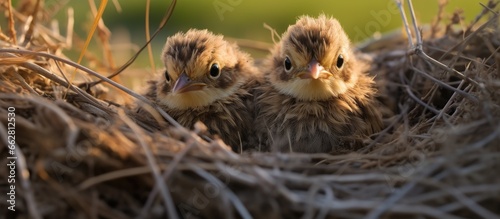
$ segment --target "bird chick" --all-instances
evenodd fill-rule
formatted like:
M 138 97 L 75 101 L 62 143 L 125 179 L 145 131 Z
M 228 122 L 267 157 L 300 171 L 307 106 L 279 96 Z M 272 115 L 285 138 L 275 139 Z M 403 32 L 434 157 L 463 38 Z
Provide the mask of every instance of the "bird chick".
M 168 38 L 162 53 L 162 60 L 165 66 L 164 71 L 157 80 L 150 81 L 146 96 L 160 106 L 171 116 L 182 125 L 192 129 L 197 121 L 203 122 L 211 134 L 218 135 L 227 144 L 232 146 L 236 152 L 246 140 L 252 123 L 252 112 L 249 107 L 253 97 L 250 92 L 253 80 L 257 74 L 257 70 L 253 65 L 253 61 L 248 54 L 240 51 L 237 45 L 226 42 L 222 36 L 214 34 L 206 30 L 195 30 L 191 29 L 185 33 L 178 33 Z
M 272 151 L 318 153 L 351 150 L 360 145 L 360 140 L 380 130 L 382 126 L 382 121 L 374 97 L 376 92 L 373 79 L 366 74 L 367 65 L 357 60 L 351 48 L 348 37 L 336 19 L 322 15 L 317 18 L 305 16 L 300 17 L 295 25 L 291 25 L 283 35 L 281 40 L 274 48 L 264 64 L 263 69 L 266 79 L 263 85 L 259 87 L 259 94 L 256 98 L 257 115 L 255 124 L 257 130 L 262 130 L 260 137 L 264 144 L 271 147 Z

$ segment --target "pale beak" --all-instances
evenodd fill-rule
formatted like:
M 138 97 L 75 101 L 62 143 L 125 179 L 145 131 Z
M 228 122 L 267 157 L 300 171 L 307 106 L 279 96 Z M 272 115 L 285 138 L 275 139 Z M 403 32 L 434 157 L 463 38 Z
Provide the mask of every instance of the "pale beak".
M 205 83 L 198 83 L 192 82 L 188 75 L 186 73 L 182 73 L 179 77 L 175 83 L 173 89 L 172 87 L 172 92 L 175 93 L 182 93 L 186 92 L 199 90 L 203 89 L 206 85 Z
M 313 59 L 308 65 L 308 70 L 310 74 L 310 77 L 314 79 L 318 79 L 319 78 L 321 73 L 324 69 L 317 60 Z
M 314 59 L 309 62 L 307 71 L 299 74 L 299 77 L 302 79 L 312 79 L 327 78 L 331 76 L 331 73 L 325 70 L 321 64 L 315 59 Z

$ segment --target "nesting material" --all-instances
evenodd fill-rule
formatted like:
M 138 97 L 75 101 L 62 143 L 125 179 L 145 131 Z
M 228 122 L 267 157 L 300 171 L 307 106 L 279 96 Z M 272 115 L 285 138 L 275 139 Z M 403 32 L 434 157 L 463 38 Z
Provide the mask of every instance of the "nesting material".
M 197 134 L 206 132 L 200 123 L 197 130 L 190 131 L 178 126 L 162 131 L 156 131 L 135 114 L 125 106 L 112 101 L 130 99 L 130 94 L 115 92 L 112 84 L 87 85 L 96 78 L 61 61 L 68 60 L 62 52 L 67 39 L 45 27 L 42 21 L 30 26 L 30 20 L 18 13 L 12 26 L 26 27 L 29 31 L 16 33 L 2 27 L 0 35 L 0 111 L 2 146 L 7 140 L 8 107 L 15 107 L 17 161 L 15 212 L 8 210 L 8 168 L 1 168 L 1 215 L 25 218 L 225 218 L 398 218 L 500 218 L 500 56 L 500 31 L 498 18 L 486 8 L 471 25 L 464 25 L 462 19 L 437 21 L 430 29 L 424 29 L 423 51 L 435 60 L 456 71 L 450 71 L 432 61 L 410 51 L 405 36 L 397 34 L 364 44 L 365 58 L 372 59 L 372 72 L 376 74 L 380 89 L 380 98 L 390 110 L 386 113 L 386 129 L 369 139 L 364 139 L 366 146 L 358 151 L 341 154 L 291 154 L 253 153 L 235 154 L 221 140 L 208 141 Z M 1 146 L 0 160 L 3 167 L 9 162 L 8 148 Z M 495 11 L 496 3 L 490 1 L 489 7 Z M 11 39 L 12 34 L 17 34 L 17 42 Z

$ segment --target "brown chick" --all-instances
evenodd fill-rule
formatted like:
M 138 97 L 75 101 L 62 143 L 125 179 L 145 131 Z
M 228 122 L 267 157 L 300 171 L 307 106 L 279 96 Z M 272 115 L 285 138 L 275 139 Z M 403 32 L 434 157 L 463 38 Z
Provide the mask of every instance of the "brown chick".
M 237 45 L 226 42 L 222 36 L 214 34 L 206 30 L 195 30 L 191 29 L 185 33 L 178 33 L 168 38 L 162 53 L 162 60 L 165 66 L 165 70 L 157 80 L 151 81 L 146 96 L 160 106 L 182 125 L 191 129 L 197 121 L 201 121 L 207 126 L 210 133 L 219 136 L 227 144 L 232 146 L 233 150 L 238 151 L 246 141 L 252 124 L 252 116 L 251 103 L 253 98 L 250 91 L 257 72 L 249 55 L 239 50 Z
M 281 41 L 274 48 L 264 64 L 263 71 L 267 81 L 259 88 L 256 105 L 257 112 L 256 129 L 261 130 L 260 137 L 264 144 L 271 147 L 272 151 L 318 153 L 351 150 L 360 146 L 361 140 L 382 129 L 382 122 L 374 97 L 376 92 L 373 79 L 366 74 L 367 65 L 357 60 L 350 46 L 350 42 L 346 34 L 337 20 L 322 15 L 317 18 L 303 16 L 283 34 Z

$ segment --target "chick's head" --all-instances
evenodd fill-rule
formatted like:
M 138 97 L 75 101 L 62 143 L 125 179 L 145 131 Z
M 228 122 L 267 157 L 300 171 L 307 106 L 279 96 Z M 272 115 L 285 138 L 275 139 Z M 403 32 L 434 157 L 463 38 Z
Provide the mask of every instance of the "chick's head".
M 299 99 L 310 100 L 322 100 L 343 94 L 356 83 L 357 78 L 356 61 L 350 47 L 350 41 L 340 24 L 336 19 L 322 15 L 317 18 L 305 16 L 300 17 L 294 25 L 289 26 L 288 30 L 284 33 L 281 42 L 276 46 L 272 52 L 272 59 L 269 64 L 272 70 L 269 75 L 269 79 L 275 88 L 282 93 L 287 94 Z
M 248 76 L 244 70 L 251 65 L 249 56 L 239 50 L 237 46 L 224 40 L 222 36 L 214 34 L 206 30 L 196 30 L 192 29 L 184 33 L 178 33 L 173 36 L 168 38 L 162 53 L 162 60 L 165 66 L 163 75 L 163 79 L 158 82 L 157 91 L 157 95 L 159 102 L 169 107 L 177 109 L 183 109 L 207 106 L 218 100 L 223 99 L 234 93 L 246 79 Z

